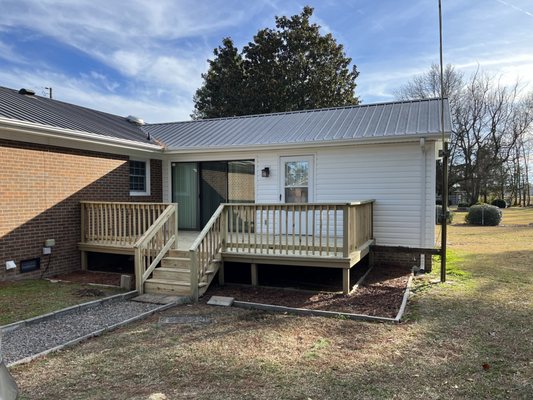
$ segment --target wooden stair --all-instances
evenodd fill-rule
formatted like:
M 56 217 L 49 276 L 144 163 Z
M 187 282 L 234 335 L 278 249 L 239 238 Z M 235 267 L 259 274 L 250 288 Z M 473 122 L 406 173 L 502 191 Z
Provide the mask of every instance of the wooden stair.
M 146 280 L 144 286 L 144 292 L 150 294 L 162 294 L 169 295 L 188 296 L 192 295 L 190 276 L 190 265 L 191 261 L 188 251 L 178 250 L 170 250 L 167 255 L 161 261 L 161 265 L 153 270 L 152 277 Z M 220 264 L 219 260 L 211 263 L 205 279 L 199 283 L 199 296 L 204 294 L 216 273 Z

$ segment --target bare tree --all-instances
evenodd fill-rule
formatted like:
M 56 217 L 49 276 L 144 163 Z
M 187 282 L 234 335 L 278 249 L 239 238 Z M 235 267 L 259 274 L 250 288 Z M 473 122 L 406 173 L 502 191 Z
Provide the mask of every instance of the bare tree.
M 466 192 L 470 203 L 476 203 L 481 196 L 484 202 L 496 193 L 505 194 L 510 174 L 509 161 L 520 153 L 520 164 L 513 163 L 514 172 L 519 171 L 520 182 L 524 181 L 521 171 L 524 167 L 523 157 L 526 152 L 520 148 L 527 143 L 525 139 L 533 124 L 530 104 L 520 100 L 520 86 L 518 82 L 511 86 L 504 86 L 495 78 L 478 71 L 466 79 L 451 66 L 447 65 L 444 72 L 444 93 L 449 99 L 453 125 L 450 146 L 450 187 L 459 186 Z M 439 67 L 434 64 L 428 72 L 413 79 L 397 91 L 397 96 L 401 99 L 425 98 L 438 96 L 440 90 Z

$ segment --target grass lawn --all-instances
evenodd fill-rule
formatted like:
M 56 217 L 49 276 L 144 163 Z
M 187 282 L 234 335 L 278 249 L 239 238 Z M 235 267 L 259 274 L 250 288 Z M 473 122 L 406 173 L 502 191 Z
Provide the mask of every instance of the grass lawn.
M 8 282 L 0 282 L 0 326 L 21 320 L 33 317 L 74 305 L 98 299 L 100 297 L 94 297 L 80 296 L 79 289 L 92 288 L 100 290 L 106 295 L 116 294 L 122 291 L 120 289 L 106 288 L 89 286 L 75 283 L 64 283 L 62 282 L 52 283 L 46 280 L 24 280 L 26 281 Z
M 533 226 L 522 226 L 474 227 L 458 224 L 450 227 L 449 281 L 445 284 L 429 283 L 439 275 L 438 267 L 432 275 L 419 280 L 409 304 L 405 323 L 394 325 L 267 313 L 229 308 L 215 308 L 202 305 L 184 306 L 166 311 L 165 315 L 200 315 L 211 318 L 211 324 L 185 325 L 159 325 L 157 316 L 87 342 L 81 345 L 11 370 L 22 391 L 22 399 L 165 399 L 361 399 L 391 398 L 408 399 L 532 399 L 533 393 Z M 533 209 L 520 211 L 519 220 L 533 219 Z M 507 218 L 518 210 L 505 210 Z

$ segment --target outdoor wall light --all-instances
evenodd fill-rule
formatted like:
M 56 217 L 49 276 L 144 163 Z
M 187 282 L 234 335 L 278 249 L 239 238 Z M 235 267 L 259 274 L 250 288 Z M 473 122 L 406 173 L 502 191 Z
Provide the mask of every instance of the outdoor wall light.
M 269 167 L 265 167 L 265 168 L 261 170 L 262 176 L 262 177 L 266 177 L 265 178 L 270 176 L 270 169 Z

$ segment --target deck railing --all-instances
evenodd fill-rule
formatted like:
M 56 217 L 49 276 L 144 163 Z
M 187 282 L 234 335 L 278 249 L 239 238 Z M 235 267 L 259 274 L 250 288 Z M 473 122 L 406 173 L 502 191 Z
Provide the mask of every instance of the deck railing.
M 135 265 L 136 287 L 137 291 L 142 295 L 144 288 L 144 283 L 149 277 L 162 259 L 171 248 L 177 248 L 177 240 L 178 236 L 177 219 L 178 214 L 177 209 L 177 204 L 170 204 L 165 209 L 134 245 L 135 253 Z
M 107 244 L 112 245 L 133 246 L 137 241 L 159 217 L 171 203 L 144 203 L 110 202 L 81 201 L 81 242 L 85 243 L 89 242 L 103 245 Z
M 227 222 L 227 240 L 226 251 L 238 253 L 250 253 L 286 255 L 348 257 L 353 252 L 373 238 L 373 199 L 368 201 L 345 203 L 306 203 L 284 204 L 226 204 Z
M 198 299 L 199 283 L 206 281 L 210 265 L 218 258 L 225 245 L 227 230 L 227 213 L 224 205 L 222 203 L 218 208 L 190 248 L 191 270 L 191 286 L 193 299 Z
M 373 239 L 373 200 L 359 202 L 341 203 L 255 204 L 251 203 L 235 204 L 221 204 L 190 248 L 191 268 L 191 284 L 193 298 L 198 299 L 199 284 L 206 281 L 206 277 L 213 262 L 218 260 L 222 252 L 248 254 L 347 258 L 360 249 L 368 246 Z

